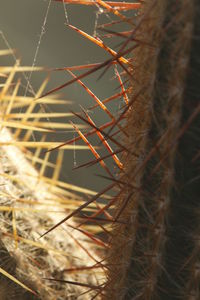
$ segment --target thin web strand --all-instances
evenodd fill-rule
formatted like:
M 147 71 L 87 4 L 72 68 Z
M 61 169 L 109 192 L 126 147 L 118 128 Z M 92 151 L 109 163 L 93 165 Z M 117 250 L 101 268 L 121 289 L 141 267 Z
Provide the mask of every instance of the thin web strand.
M 39 52 L 41 44 L 42 39 L 46 31 L 46 26 L 49 13 L 52 0 L 49 0 L 47 8 L 44 19 L 41 29 L 40 36 L 39 34 L 39 39 L 37 44 L 36 49 L 34 56 L 32 65 L 31 67 L 32 69 L 28 77 L 28 80 L 24 96 L 28 95 L 27 94 L 31 79 L 34 67 L 36 66 L 37 59 Z
M 69 23 L 69 18 L 67 10 L 67 3 L 63 0 L 63 7 L 65 18 L 68 25 Z
M 0 34 L 7 48 L 12 52 L 11 56 L 13 57 L 15 63 L 16 63 L 18 59 L 15 54 L 11 46 L 5 36 L 3 32 L 4 31 L 0 31 Z M 37 94 L 35 92 L 32 85 L 30 83 L 28 87 L 30 93 L 34 96 Z M 28 78 L 25 72 L 22 72 L 22 74 L 26 82 L 28 83 Z M 22 87 L 22 84 L 21 85 Z

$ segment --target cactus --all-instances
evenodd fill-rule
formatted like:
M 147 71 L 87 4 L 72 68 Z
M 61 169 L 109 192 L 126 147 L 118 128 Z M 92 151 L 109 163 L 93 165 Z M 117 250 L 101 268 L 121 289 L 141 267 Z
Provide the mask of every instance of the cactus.
M 1 105 L 0 122 L 1 126 L 0 135 L 0 208 L 1 214 L 0 223 L 1 227 L 0 240 L 0 300 L 27 299 L 75 299 L 87 289 L 96 285 L 99 281 L 102 273 L 100 269 L 93 275 L 89 267 L 99 259 L 98 246 L 94 248 L 85 232 L 76 230 L 77 223 L 73 220 L 48 236 L 40 238 L 47 229 L 55 224 L 63 217 L 82 203 L 83 199 L 82 194 L 95 195 L 94 191 L 76 186 L 59 180 L 64 150 L 74 149 L 75 146 L 67 146 L 57 152 L 57 156 L 53 156 L 47 149 L 60 144 L 59 142 L 52 142 L 48 135 L 55 132 L 53 119 L 57 117 L 60 121 L 56 128 L 68 130 L 72 125 L 61 122 L 61 118 L 73 117 L 71 113 L 64 112 L 60 113 L 55 111 L 55 105 L 69 105 L 68 101 L 49 97 L 36 100 L 34 94 L 30 96 L 23 96 L 24 87 L 21 81 L 24 71 L 41 71 L 41 68 L 21 67 L 18 60 L 17 65 L 0 67 L 1 87 L 0 97 Z M 0 50 L 0 56 L 13 55 L 13 50 Z M 47 83 L 47 78 L 42 84 L 36 95 L 38 97 Z M 76 149 L 87 150 L 87 147 L 77 145 Z M 55 281 L 55 278 L 64 282 L 62 285 Z M 38 133 L 37 138 L 33 140 L 34 132 Z M 94 204 L 88 210 L 95 211 Z M 81 299 L 90 299 L 87 294 Z M 44 110 L 48 103 L 48 111 Z M 84 127 L 77 124 L 78 129 Z M 44 122 L 47 117 L 48 123 Z
M 139 43 L 138 48 L 132 52 L 134 60 L 132 69 L 133 79 L 132 99 L 126 116 L 128 137 L 124 140 L 124 144 L 129 151 L 124 154 L 124 169 L 119 179 L 123 183 L 121 197 L 116 203 L 115 218 L 125 224 L 116 223 L 113 230 L 113 237 L 110 242 L 110 252 L 108 258 L 109 267 L 107 284 L 104 299 L 199 299 L 199 259 L 198 255 L 199 201 L 199 173 L 197 161 L 199 136 L 198 135 L 200 106 L 199 105 L 199 65 L 198 54 L 200 49 L 199 42 L 199 28 L 200 6 L 198 1 L 166 1 L 145 1 L 140 15 L 139 25 L 134 37 L 139 40 L 147 42 L 148 44 Z
M 132 29 L 128 32 L 116 32 L 106 29 L 106 25 L 101 27 L 111 36 L 118 36 L 126 40 L 118 51 L 114 51 L 98 38 L 91 36 L 71 25 L 69 27 L 107 51 L 111 56 L 107 61 L 89 66 L 63 68 L 73 76 L 72 80 L 42 95 L 42 99 L 70 84 L 75 82 L 82 86 L 96 102 L 92 109 L 99 107 L 111 118 L 110 122 L 97 126 L 87 111 L 74 115 L 91 127 L 91 130 L 83 134 L 79 125 L 71 124 L 79 136 L 54 147 L 59 150 L 64 146 L 67 147 L 75 141 L 82 139 L 96 159 L 83 165 L 101 164 L 112 183 L 101 192 L 94 195 L 81 205 L 68 209 L 68 214 L 59 219 L 53 217 L 43 233 L 43 238 L 54 243 L 60 233 L 61 226 L 67 226 L 69 220 L 72 227 L 77 229 L 76 244 L 73 249 L 77 254 L 77 247 L 82 241 L 80 233 L 85 233 L 87 237 L 83 249 L 96 263 L 92 265 L 84 256 L 84 266 L 75 266 L 74 270 L 78 277 L 78 281 L 63 277 L 59 272 L 51 274 L 56 283 L 49 292 L 47 287 L 38 285 L 38 277 L 34 277 L 30 284 L 35 285 L 44 299 L 59 298 L 54 289 L 60 289 L 59 282 L 89 288 L 89 293 L 83 293 L 83 299 L 139 299 L 144 300 L 155 299 L 186 299 L 191 300 L 200 298 L 199 285 L 200 280 L 199 255 L 199 206 L 198 202 L 199 190 L 199 138 L 198 134 L 200 122 L 199 85 L 199 62 L 198 55 L 200 51 L 199 36 L 200 5 L 198 0 L 147 0 L 140 3 L 120 3 L 100 1 L 56 0 L 58 2 L 92 5 L 97 4 L 119 18 L 120 22 L 128 24 Z M 115 76 L 120 84 L 121 92 L 102 101 L 82 81 L 84 77 L 104 67 L 111 67 L 117 63 L 122 70 L 115 69 Z M 124 105 L 117 116 L 108 109 L 106 103 L 121 96 L 124 98 Z M 89 142 L 89 137 L 96 134 L 110 154 L 104 156 Z M 133 10 L 139 9 L 137 16 L 125 17 L 124 10 Z M 117 168 L 111 171 L 106 162 L 106 158 L 112 158 Z M 59 297 L 69 299 L 69 287 L 61 291 Z M 91 68 L 81 75 L 75 75 L 72 70 Z M 17 244 L 20 240 L 13 224 L 13 238 Z M 80 273 L 84 270 L 91 270 L 90 275 L 85 279 Z M 73 294 L 74 299 L 78 298 L 82 290 L 78 289 Z M 116 195 L 111 197 L 106 193 L 114 188 Z M 84 229 L 93 221 L 90 233 Z M 125 74 L 126 87 L 120 76 Z M 98 248 L 98 255 L 93 258 L 96 249 Z M 104 195 L 104 201 L 96 201 Z M 95 194 L 91 191 L 84 191 L 88 194 Z M 47 165 L 47 158 L 42 163 Z M 36 125 L 41 129 L 42 123 Z M 26 126 L 34 125 L 26 122 Z M 91 247 L 89 240 L 94 242 Z M 26 114 L 31 114 L 30 108 Z M 52 183 L 56 180 L 45 181 Z M 53 193 L 57 200 L 58 195 Z M 56 266 L 56 260 L 52 263 Z M 55 183 L 56 191 L 58 187 Z

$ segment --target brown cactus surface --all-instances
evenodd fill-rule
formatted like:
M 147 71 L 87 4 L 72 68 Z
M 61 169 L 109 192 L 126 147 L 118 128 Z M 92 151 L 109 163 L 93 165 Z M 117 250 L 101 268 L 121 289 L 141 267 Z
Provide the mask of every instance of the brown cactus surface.
M 199 173 L 197 161 L 199 136 L 198 135 L 200 106 L 199 101 L 199 60 L 198 56 L 199 46 L 199 17 L 200 9 L 198 1 L 144 1 L 135 35 L 138 40 L 148 42 L 148 46 L 140 42 L 138 48 L 133 51 L 133 79 L 130 84 L 132 88 L 132 96 L 127 116 L 128 138 L 123 142 L 129 152 L 124 154 L 124 171 L 119 179 L 123 182 L 121 199 L 116 204 L 116 219 L 123 221 L 125 225 L 115 224 L 113 232 L 108 260 L 110 264 L 105 299 L 199 299 L 198 243 Z

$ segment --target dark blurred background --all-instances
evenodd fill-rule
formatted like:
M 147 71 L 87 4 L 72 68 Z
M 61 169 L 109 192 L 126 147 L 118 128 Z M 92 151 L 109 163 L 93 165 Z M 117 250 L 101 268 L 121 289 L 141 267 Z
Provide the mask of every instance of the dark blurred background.
M 110 57 L 107 53 L 66 26 L 67 22 L 63 3 L 46 0 L 0 0 L 0 29 L 5 36 L 12 48 L 17 49 L 17 56 L 21 58 L 21 65 L 32 65 L 42 30 L 45 30 L 41 40 L 35 65 L 53 68 L 85 64 L 90 63 L 101 62 Z M 95 173 L 103 174 L 101 170 L 98 166 L 76 170 L 72 170 L 74 166 L 74 155 L 73 151 L 66 151 L 62 171 L 62 178 L 68 182 L 96 190 L 100 190 L 106 182 L 104 180 L 93 175 Z M 97 7 L 74 5 L 66 5 L 67 14 L 69 23 L 85 31 L 90 34 L 94 34 L 96 25 L 109 22 L 114 18 L 104 13 Z M 111 69 L 99 80 L 100 71 L 84 80 L 88 87 L 102 100 L 119 91 L 117 81 L 113 79 L 115 70 Z M 85 109 L 96 103 L 78 84 L 73 84 L 59 92 L 62 99 L 71 100 L 74 104 L 70 107 L 66 106 L 65 111 L 74 110 L 79 112 L 81 104 Z M 51 78 L 46 90 L 47 91 L 65 82 L 72 78 L 64 72 L 56 72 L 51 74 Z M 94 159 L 93 155 L 88 151 L 76 151 L 76 161 L 78 165 Z M 99 110 L 95 110 L 91 115 L 98 126 L 99 125 L 109 120 L 106 115 Z M 33 73 L 31 79 L 31 83 L 35 90 L 41 85 L 44 74 Z M 67 140 L 73 136 L 71 133 L 59 133 L 58 140 Z M 115 102 L 115 104 L 111 104 L 113 113 L 116 114 L 119 106 L 119 102 Z M 105 42 L 115 48 L 119 41 L 115 40 Z M 1 47 L 5 48 L 4 40 L 0 37 L 0 43 Z M 44 22 L 48 7 L 49 9 L 45 27 Z M 108 164 L 112 169 L 112 161 Z

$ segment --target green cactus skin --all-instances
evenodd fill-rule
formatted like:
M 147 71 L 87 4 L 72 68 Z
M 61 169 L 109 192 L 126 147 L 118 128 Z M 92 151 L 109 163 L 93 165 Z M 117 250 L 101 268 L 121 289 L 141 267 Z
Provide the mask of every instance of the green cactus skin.
M 135 35 L 139 40 L 148 42 L 151 46 L 146 46 L 142 42 L 133 53 L 134 59 L 132 89 L 132 101 L 127 115 L 128 139 L 123 142 L 130 151 L 124 155 L 124 162 L 125 168 L 120 178 L 123 183 L 120 200 L 116 201 L 116 208 L 115 215 L 118 220 L 113 229 L 113 237 L 110 242 L 110 251 L 107 258 L 109 267 L 107 283 L 103 299 L 147 300 L 200 299 L 199 222 L 199 210 L 200 182 L 198 164 L 200 114 L 200 61 L 198 57 L 200 50 L 200 1 L 182 0 L 165 0 L 153 1 L 144 1 L 138 28 Z

